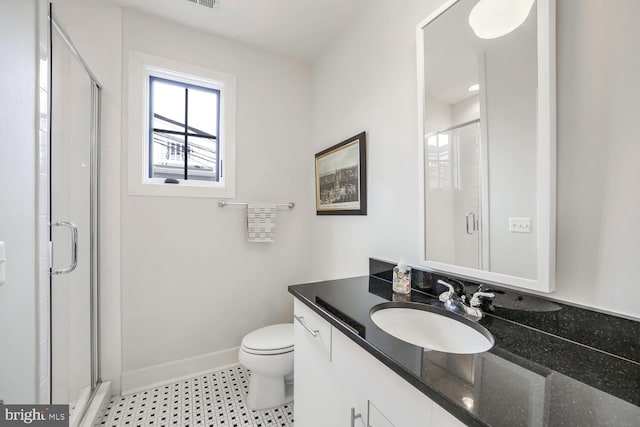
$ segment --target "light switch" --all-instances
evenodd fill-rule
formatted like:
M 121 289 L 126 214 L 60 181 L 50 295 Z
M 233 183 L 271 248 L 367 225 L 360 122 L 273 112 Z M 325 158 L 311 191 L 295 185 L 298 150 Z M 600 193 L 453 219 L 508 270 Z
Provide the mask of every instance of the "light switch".
M 531 218 L 525 217 L 509 217 L 509 232 L 516 233 L 531 233 Z
M 4 284 L 6 280 L 6 263 L 5 242 L 0 242 L 0 285 Z

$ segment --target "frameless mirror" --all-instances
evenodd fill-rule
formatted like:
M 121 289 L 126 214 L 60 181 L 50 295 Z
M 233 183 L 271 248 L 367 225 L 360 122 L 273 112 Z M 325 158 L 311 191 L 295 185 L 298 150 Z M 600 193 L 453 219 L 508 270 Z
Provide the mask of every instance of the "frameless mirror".
M 422 216 L 424 264 L 432 269 L 481 280 L 548 292 L 554 290 L 555 250 L 555 6 L 553 0 L 450 0 L 417 27 L 419 106 Z M 470 16 L 479 3 L 500 1 L 526 3 L 526 19 L 506 34 L 486 40 L 476 26 L 483 25 L 491 31 L 495 15 L 485 16 L 486 22 L 470 20 Z

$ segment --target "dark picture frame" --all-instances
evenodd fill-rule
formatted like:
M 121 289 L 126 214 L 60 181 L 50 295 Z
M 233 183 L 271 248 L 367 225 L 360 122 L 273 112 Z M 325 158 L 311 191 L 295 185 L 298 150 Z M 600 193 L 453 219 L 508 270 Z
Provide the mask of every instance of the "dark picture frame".
M 366 132 L 362 132 L 320 152 L 315 155 L 315 171 L 316 209 L 317 215 L 367 215 L 366 150 Z

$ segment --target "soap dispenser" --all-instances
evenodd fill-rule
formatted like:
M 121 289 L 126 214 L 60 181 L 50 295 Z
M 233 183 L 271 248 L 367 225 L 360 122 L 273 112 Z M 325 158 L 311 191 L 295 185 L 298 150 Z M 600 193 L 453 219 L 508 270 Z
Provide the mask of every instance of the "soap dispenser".
M 411 268 L 407 266 L 403 259 L 400 259 L 398 265 L 394 267 L 393 272 L 393 292 L 396 293 L 405 295 L 410 294 L 411 290 Z

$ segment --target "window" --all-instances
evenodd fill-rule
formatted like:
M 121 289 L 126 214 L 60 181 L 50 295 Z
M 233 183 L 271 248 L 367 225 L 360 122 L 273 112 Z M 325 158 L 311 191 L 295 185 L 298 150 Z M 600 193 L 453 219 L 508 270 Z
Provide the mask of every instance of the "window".
M 129 73 L 128 148 L 129 194 L 140 195 L 194 197 L 235 197 L 235 76 L 176 61 L 132 51 L 129 60 Z
M 221 173 L 219 150 L 220 146 L 219 125 L 220 89 L 195 85 L 179 81 L 158 77 L 151 75 L 149 79 L 149 162 L 148 170 L 149 178 L 158 178 L 167 180 L 195 180 L 219 182 Z

